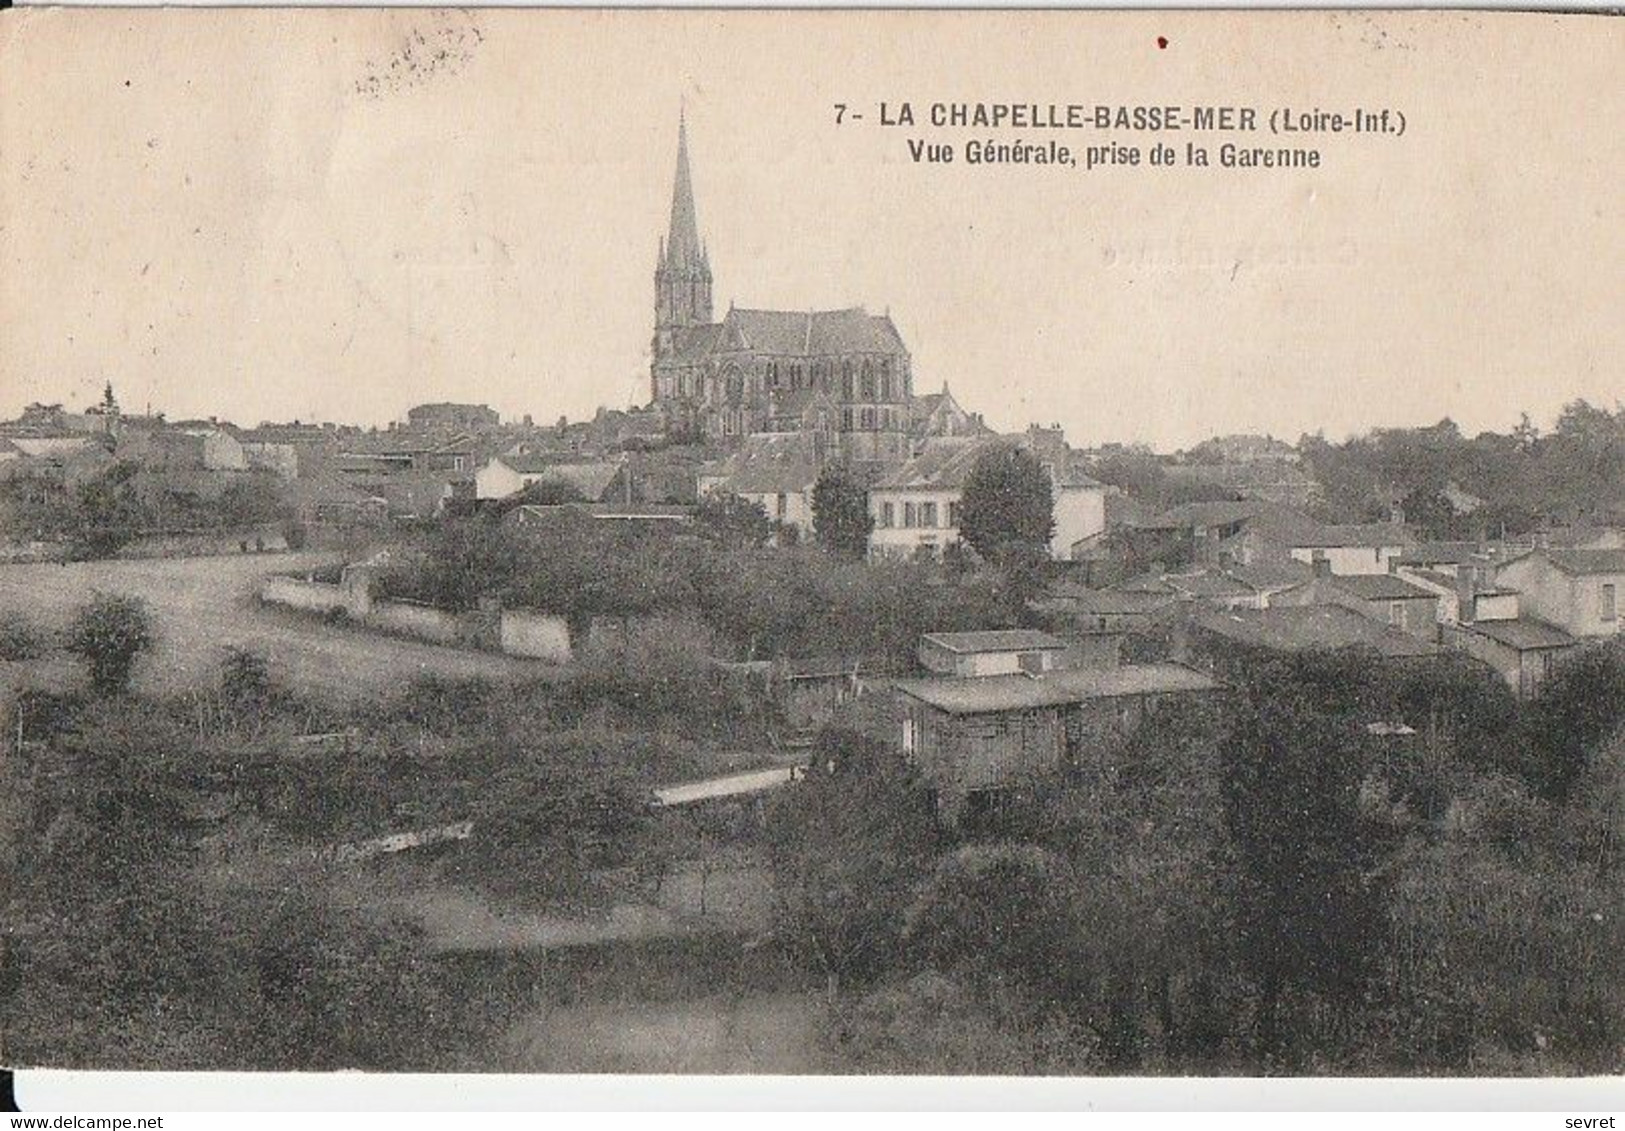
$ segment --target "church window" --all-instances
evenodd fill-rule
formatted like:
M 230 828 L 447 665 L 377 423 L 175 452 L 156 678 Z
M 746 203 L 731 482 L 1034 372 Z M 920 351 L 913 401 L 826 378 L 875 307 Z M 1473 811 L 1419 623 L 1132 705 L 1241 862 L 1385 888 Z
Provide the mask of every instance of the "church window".
M 844 398 L 848 400 L 854 399 L 855 393 L 853 363 L 849 360 L 844 363 L 842 389 Z
M 768 383 L 772 388 L 776 389 L 780 387 L 778 368 L 776 363 L 770 362 L 767 366 L 767 375 Z
M 875 388 L 873 371 L 870 362 L 863 362 L 861 378 L 861 400 L 870 401 L 875 400 Z
M 853 410 L 850 408 L 842 408 L 842 430 L 849 432 L 853 430 Z
M 864 408 L 862 411 L 862 430 L 871 431 L 875 429 L 875 411 L 871 408 Z
M 803 370 L 801 365 L 798 364 L 791 367 L 791 386 L 792 390 L 800 390 L 803 386 Z

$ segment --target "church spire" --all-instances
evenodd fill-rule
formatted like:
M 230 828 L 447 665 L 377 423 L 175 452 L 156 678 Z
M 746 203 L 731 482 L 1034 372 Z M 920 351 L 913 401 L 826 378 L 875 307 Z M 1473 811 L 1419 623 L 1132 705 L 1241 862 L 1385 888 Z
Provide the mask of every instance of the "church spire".
M 680 110 L 678 150 L 670 219 L 669 233 L 665 244 L 670 265 L 676 267 L 700 265 L 703 257 L 691 179 L 686 132 L 686 115 Z
M 700 238 L 690 169 L 685 114 L 680 111 L 677 161 L 668 234 L 661 243 L 655 275 L 656 291 L 656 331 L 652 350 L 657 361 L 673 353 L 683 331 L 691 327 L 710 323 L 712 318 L 712 276 L 706 249 Z

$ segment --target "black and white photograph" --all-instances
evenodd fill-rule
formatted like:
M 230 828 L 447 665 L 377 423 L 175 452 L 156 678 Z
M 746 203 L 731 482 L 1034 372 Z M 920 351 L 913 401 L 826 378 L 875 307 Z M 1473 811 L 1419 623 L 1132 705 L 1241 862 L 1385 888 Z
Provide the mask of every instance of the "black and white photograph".
M 0 1065 L 16 1070 L 895 1077 L 1612 1078 L 1625 1071 L 1625 43 L 1618 17 L 1544 13 L 32 8 L 0 13 Z

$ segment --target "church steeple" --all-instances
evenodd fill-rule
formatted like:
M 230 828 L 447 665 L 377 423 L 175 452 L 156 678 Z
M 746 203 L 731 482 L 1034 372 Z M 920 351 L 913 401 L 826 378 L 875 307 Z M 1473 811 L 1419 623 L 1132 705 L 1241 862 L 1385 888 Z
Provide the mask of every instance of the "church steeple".
M 653 347 L 656 360 L 674 350 L 679 331 L 712 321 L 712 278 L 706 250 L 700 238 L 690 168 L 685 115 L 680 112 L 677 160 L 668 233 L 660 245 L 655 276 L 656 290 L 656 330 Z

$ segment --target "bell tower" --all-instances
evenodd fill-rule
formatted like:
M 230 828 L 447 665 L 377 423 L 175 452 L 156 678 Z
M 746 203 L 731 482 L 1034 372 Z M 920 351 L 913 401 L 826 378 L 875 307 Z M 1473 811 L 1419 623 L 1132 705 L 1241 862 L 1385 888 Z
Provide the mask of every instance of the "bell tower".
M 655 275 L 656 293 L 656 314 L 653 353 L 657 362 L 674 351 L 680 330 L 712 322 L 712 276 L 705 247 L 700 240 L 690 172 L 686 134 L 686 122 L 680 112 L 677 161 L 668 233 L 660 245 Z

